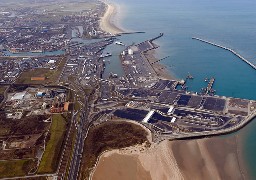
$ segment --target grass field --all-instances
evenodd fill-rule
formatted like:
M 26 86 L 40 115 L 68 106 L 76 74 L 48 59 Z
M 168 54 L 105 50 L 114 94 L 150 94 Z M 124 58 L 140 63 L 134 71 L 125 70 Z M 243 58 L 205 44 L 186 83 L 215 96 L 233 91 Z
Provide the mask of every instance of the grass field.
M 59 13 L 64 15 L 66 14 L 79 12 L 87 10 L 94 9 L 96 8 L 96 6 L 95 2 L 74 2 L 76 3 L 71 2 L 70 3 L 56 4 L 52 4 L 47 6 L 43 6 L 43 8 L 47 10 L 48 12 Z
M 39 166 L 38 173 L 52 173 L 56 171 L 58 164 L 58 159 L 60 156 L 61 149 L 65 133 L 67 124 L 66 119 L 60 114 L 55 114 L 57 115 L 53 115 L 51 128 L 50 129 L 50 138 L 48 142 L 47 141 L 46 149 L 43 155 L 43 157 Z
M 57 70 L 52 70 L 44 68 L 40 68 L 23 72 L 22 72 L 20 76 L 16 81 L 17 84 L 52 84 L 50 85 L 56 84 L 57 80 L 59 77 L 65 64 L 66 58 L 60 58 L 58 68 L 55 69 Z M 31 81 L 31 77 L 45 77 L 45 80 L 43 81 Z
M 27 174 L 29 172 L 33 165 L 33 160 L 13 160 L 9 161 L 0 161 L 0 178 L 8 177 L 19 176 L 23 176 Z
M 141 127 L 135 124 L 126 122 L 117 122 L 109 121 L 93 128 L 89 131 L 88 136 L 85 141 L 84 151 L 81 169 L 80 179 L 88 179 L 89 174 L 93 167 L 96 162 L 97 158 L 103 151 L 107 150 L 118 149 L 127 147 L 142 143 L 147 142 L 147 132 Z
M 8 86 L 0 86 L 0 94 L 3 94 L 7 87 Z

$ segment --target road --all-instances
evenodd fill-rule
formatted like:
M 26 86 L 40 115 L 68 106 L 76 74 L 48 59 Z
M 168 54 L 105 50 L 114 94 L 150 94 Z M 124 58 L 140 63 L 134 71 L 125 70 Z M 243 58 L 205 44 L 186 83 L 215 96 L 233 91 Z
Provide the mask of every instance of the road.
M 89 124 L 88 118 L 89 114 L 88 98 L 86 96 L 86 98 L 82 112 L 80 117 L 80 121 L 77 127 L 76 141 L 75 144 L 72 155 L 68 177 L 69 180 L 73 180 L 77 179 L 79 171 L 81 161 L 82 157 L 84 144 L 84 140 L 87 135 Z

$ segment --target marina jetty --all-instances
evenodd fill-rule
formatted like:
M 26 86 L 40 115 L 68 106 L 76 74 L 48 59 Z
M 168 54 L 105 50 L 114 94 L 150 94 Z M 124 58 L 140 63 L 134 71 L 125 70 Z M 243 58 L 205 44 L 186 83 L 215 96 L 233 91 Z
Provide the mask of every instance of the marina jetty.
M 160 38 L 164 35 L 164 33 L 160 33 L 157 37 L 150 39 L 149 42 L 151 42 L 151 43 L 156 40 Z
M 132 34 L 141 34 L 146 32 L 140 31 L 136 31 L 134 32 L 126 32 L 118 33 L 118 35 Z
M 200 38 L 194 37 L 191 38 L 208 44 L 209 44 L 223 49 L 229 51 L 242 60 L 254 69 L 256 70 L 256 65 L 253 64 L 238 53 L 230 48 L 220 45 L 217 44 L 210 41 L 205 40 Z

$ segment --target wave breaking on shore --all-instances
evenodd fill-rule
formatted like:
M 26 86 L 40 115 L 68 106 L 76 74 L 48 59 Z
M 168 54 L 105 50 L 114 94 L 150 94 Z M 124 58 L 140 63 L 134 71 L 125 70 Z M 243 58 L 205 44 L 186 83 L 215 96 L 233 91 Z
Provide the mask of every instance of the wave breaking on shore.
M 106 10 L 104 16 L 101 18 L 100 23 L 100 28 L 104 31 L 112 34 L 113 35 L 114 35 L 126 32 L 124 30 L 120 28 L 116 25 L 117 23 L 115 19 L 116 14 L 118 13 L 117 10 L 117 5 L 111 3 L 107 1 L 102 1 L 106 6 Z

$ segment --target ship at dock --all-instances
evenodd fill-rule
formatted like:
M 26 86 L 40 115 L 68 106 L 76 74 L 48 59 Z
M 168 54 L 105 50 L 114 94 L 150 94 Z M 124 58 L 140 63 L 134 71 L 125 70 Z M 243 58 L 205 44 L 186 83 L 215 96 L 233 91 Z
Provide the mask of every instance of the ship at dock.
M 123 44 L 123 43 L 119 41 L 118 41 L 113 42 L 117 45 L 125 46 L 125 44 Z
M 112 54 L 107 52 L 107 53 L 100 55 L 100 58 L 104 58 L 107 57 L 112 56 Z

